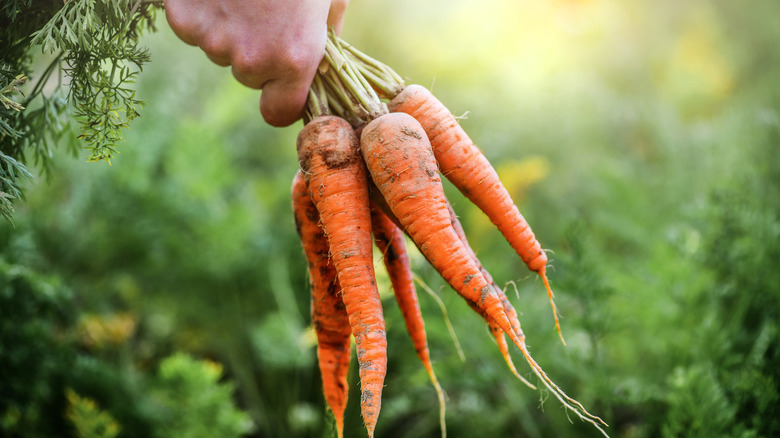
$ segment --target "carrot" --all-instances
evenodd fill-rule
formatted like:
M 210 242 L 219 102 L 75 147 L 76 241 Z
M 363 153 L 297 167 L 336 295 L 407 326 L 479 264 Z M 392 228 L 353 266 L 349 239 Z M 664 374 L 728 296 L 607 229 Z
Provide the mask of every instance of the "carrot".
M 423 319 L 419 305 L 409 258 L 403 233 L 389 217 L 376 205 L 372 201 L 371 206 L 372 229 L 377 247 L 383 255 L 383 261 L 389 276 L 394 293 L 415 349 L 437 393 L 440 407 L 440 425 L 442 432 L 442 437 L 446 437 L 445 408 L 444 393 L 435 375 L 431 361 Z
M 389 110 L 408 113 L 420 122 L 432 145 L 436 159 L 443 174 L 465 195 L 489 217 L 527 266 L 541 277 L 549 296 L 558 335 L 565 346 L 552 291 L 546 275 L 547 257 L 526 221 L 515 205 L 491 164 L 469 137 L 449 110 L 429 90 L 419 85 L 408 85 L 388 105 Z
M 501 303 L 493 287 L 488 284 L 452 228 L 440 176 L 428 140 L 419 123 L 409 115 L 402 113 L 389 113 L 376 118 L 363 129 L 361 139 L 361 152 L 372 179 L 393 214 L 426 258 L 450 285 L 467 300 L 475 303 L 496 321 L 507 334 L 515 335 Z
M 496 285 L 488 271 L 485 269 L 470 246 L 464 230 L 453 209 L 449 201 L 447 205 L 450 217 L 452 227 L 488 282 L 496 289 L 497 293 L 501 299 L 504 309 L 516 333 L 520 331 L 520 324 L 515 309 L 508 300 L 503 290 Z M 525 384 L 535 390 L 536 387 L 519 374 L 511 358 L 504 334 L 498 325 L 488 316 L 479 310 L 476 306 L 472 305 L 472 308 L 486 320 L 495 339 L 500 352 L 512 373 Z
M 602 419 L 589 413 L 581 404 L 564 393 L 547 375 L 531 356 L 525 344 L 525 338 L 518 319 L 516 311 L 509 301 L 504 292 L 494 282 L 491 276 L 481 264 L 468 243 L 465 233 L 451 205 L 447 203 L 453 228 L 479 267 L 483 275 L 496 290 L 501 300 L 508 318 L 519 340 L 515 339 L 515 343 L 520 349 L 526 361 L 545 386 L 565 407 L 573 412 L 582 420 L 590 423 L 606 436 L 608 436 L 598 424 L 607 425 Z M 488 323 L 503 356 L 513 374 L 529 387 L 536 388 L 519 374 L 511 360 L 505 340 L 502 333 L 498 333 L 498 324 L 473 306 L 472 306 Z
M 312 322 L 317 338 L 317 350 L 318 362 L 323 384 L 323 392 L 328 406 L 334 415 L 338 437 L 343 438 L 344 414 L 348 396 L 347 378 L 350 360 L 350 342 L 351 330 L 347 313 L 340 295 L 341 291 L 334 266 L 330 263 L 328 242 L 319 223 L 319 214 L 310 196 L 302 173 L 299 169 L 293 180 L 292 191 L 292 202 L 296 229 L 300 237 L 308 265 L 308 269 L 311 286 L 311 312 Z
M 369 437 L 373 437 L 381 405 L 381 395 L 387 367 L 387 350 L 384 318 L 374 275 L 368 191 L 366 170 L 360 158 L 358 141 L 351 126 L 343 119 L 331 116 L 319 116 L 304 126 L 298 137 L 297 145 L 299 161 L 312 199 L 320 216 L 320 222 L 328 241 L 332 263 L 335 267 L 351 329 L 356 342 L 361 388 L 361 411 Z
M 599 418 L 587 412 L 580 403 L 566 395 L 546 374 L 531 356 L 525 343 L 525 335 L 511 323 L 495 288 L 489 284 L 453 229 L 439 174 L 430 144 L 420 124 L 410 115 L 403 113 L 390 113 L 377 117 L 363 129 L 361 140 L 361 151 L 370 175 L 394 215 L 423 254 L 445 280 L 469 302 L 473 302 L 480 310 L 485 312 L 512 340 L 540 380 L 563 405 L 585 421 L 589 422 L 603 432 L 596 422 L 605 423 Z
M 521 351 L 528 364 L 547 389 L 569 410 L 604 433 L 598 423 L 604 424 L 602 420 L 587 412 L 580 403 L 566 395 L 546 374 L 529 354 L 519 322 L 509 321 L 513 308 L 500 298 L 496 287 L 487 280 L 452 228 L 434 153 L 424 128 L 410 114 L 382 114 L 382 105 L 360 71 L 348 57 L 342 57 L 343 47 L 335 43 L 326 48 L 326 58 L 332 78 L 319 92 L 316 79 L 310 91 L 311 111 L 307 112 L 307 119 L 312 119 L 332 107 L 336 114 L 355 115 L 347 120 L 357 121 L 356 127 L 368 122 L 361 135 L 361 153 L 374 183 L 401 226 L 444 279 L 470 303 L 474 304 L 504 332 Z M 512 214 L 508 219 L 490 208 L 491 201 L 483 209 L 504 234 L 527 265 L 542 276 L 549 294 L 560 337 L 560 327 L 546 275 L 546 258 L 527 224 L 514 231 Z M 493 181 L 488 173 L 484 178 L 473 172 L 460 172 L 460 168 L 472 168 L 468 154 L 464 157 L 455 155 L 453 168 L 441 167 L 446 175 L 462 173 L 466 176 L 464 183 L 455 183 L 463 192 L 478 192 L 494 196 L 492 186 L 500 183 L 497 178 Z M 480 153 L 476 158 L 477 169 L 495 173 Z M 334 255 L 336 248 L 326 227 L 326 233 Z M 315 184 L 310 184 L 310 192 L 317 203 Z M 389 96 L 385 88 L 377 87 L 383 96 Z M 481 201 L 472 194 L 471 199 L 479 205 Z M 509 208 L 516 209 L 507 195 Z M 341 272 L 339 282 L 346 289 Z M 320 209 L 323 225 L 326 216 Z M 499 196 L 496 203 L 505 201 Z
M 403 233 L 377 206 L 371 205 L 372 231 L 374 235 L 374 240 L 379 250 L 383 255 L 383 262 L 388 272 L 392 287 L 417 353 L 427 370 L 431 368 L 425 328 L 413 282 L 409 257 L 405 245 Z M 434 374 L 430 370 L 428 374 Z

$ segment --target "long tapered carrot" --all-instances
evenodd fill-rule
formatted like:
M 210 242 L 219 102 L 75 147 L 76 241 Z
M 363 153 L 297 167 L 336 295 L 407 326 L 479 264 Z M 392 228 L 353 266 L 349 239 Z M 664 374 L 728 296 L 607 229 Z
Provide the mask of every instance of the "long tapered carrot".
M 317 339 L 317 352 L 319 368 L 322 378 L 324 397 L 335 418 L 338 438 L 343 438 L 344 414 L 348 397 L 347 377 L 350 363 L 351 330 L 348 316 L 341 297 L 341 291 L 335 268 L 330 261 L 329 247 L 327 239 L 319 222 L 319 214 L 309 194 L 302 172 L 299 170 L 294 177 L 292 187 L 292 202 L 296 229 L 300 237 L 307 262 L 311 289 L 311 317 Z
M 396 225 L 380 208 L 372 202 L 371 207 L 372 230 L 377 247 L 383 255 L 383 262 L 388 273 L 395 296 L 405 322 L 406 327 L 416 351 L 437 393 L 440 407 L 440 425 L 443 438 L 446 438 L 445 405 L 444 393 L 435 374 L 430 357 L 423 317 L 420 309 L 409 257 L 403 232 Z
M 332 116 L 319 116 L 305 125 L 298 137 L 297 145 L 299 161 L 312 199 L 320 216 L 320 223 L 326 235 L 330 248 L 331 260 L 336 269 L 344 303 L 356 345 L 361 386 L 361 411 L 369 437 L 373 437 L 381 405 L 381 395 L 387 367 L 387 347 L 383 313 L 374 275 L 367 175 L 360 157 L 358 141 L 351 126 L 343 119 Z
M 452 228 L 440 176 L 427 138 L 419 123 L 412 117 L 403 113 L 389 113 L 375 119 L 363 129 L 361 137 L 361 151 L 372 180 L 403 228 L 427 259 L 453 288 L 466 299 L 474 302 L 496 320 L 506 333 L 513 334 L 511 325 L 504 312 L 502 304 L 493 287 L 488 284 L 462 244 Z
M 536 387 L 519 374 L 512 360 L 506 340 L 504 331 L 500 327 L 484 310 L 479 308 L 473 301 L 467 301 L 470 307 L 477 313 L 483 317 L 488 324 L 491 333 L 494 337 L 500 352 L 511 372 L 522 382 L 531 388 L 536 390 Z M 498 295 L 500 296 L 505 309 L 509 308 L 513 312 L 514 310 L 509 303 L 505 296 L 503 291 L 495 285 L 490 275 L 484 268 L 469 244 L 462 226 L 458 220 L 456 215 L 449 202 L 446 203 L 450 214 L 451 224 L 464 246 L 483 274 L 488 282 L 495 288 Z M 370 191 L 373 205 L 381 210 L 390 221 L 398 227 L 400 223 L 390 210 L 386 201 L 374 184 L 371 184 Z M 463 359 L 463 354 L 452 329 L 448 326 L 462 359 Z M 512 321 L 511 316 L 507 314 L 513 326 L 519 327 L 519 322 Z M 429 294 L 438 299 L 433 291 L 429 290 Z M 439 305 L 446 314 L 443 305 L 439 299 Z M 515 321 L 517 318 L 514 312 Z
M 449 211 L 451 223 L 454 230 L 487 281 L 490 284 L 495 288 L 497 294 L 501 300 L 505 311 L 514 331 L 518 334 L 522 332 L 516 310 L 509 301 L 502 289 L 496 285 L 492 277 L 482 264 L 468 242 L 464 229 L 450 203 L 448 201 L 447 206 Z M 505 361 L 510 362 L 511 358 L 505 354 Z M 498 341 L 500 349 L 504 342 Z M 514 367 L 510 364 L 510 369 Z
M 419 121 L 428 136 L 441 171 L 453 184 L 488 216 L 529 268 L 541 277 L 547 291 L 559 337 L 565 346 L 565 341 L 562 335 L 557 311 L 546 273 L 548 259 L 527 222 L 517 208 L 493 167 L 477 146 L 472 141 L 446 106 L 442 103 L 425 87 L 413 84 L 405 87 L 388 105 L 389 111 L 397 111 L 409 114 Z
M 520 331 L 520 324 L 515 309 L 508 300 L 503 290 L 497 286 L 489 273 L 480 262 L 476 254 L 469 244 L 464 229 L 450 203 L 448 201 L 447 206 L 449 211 L 451 223 L 454 230 L 485 278 L 497 291 L 511 324 L 516 332 Z M 479 310 L 476 306 L 471 306 L 475 311 L 483 316 L 486 320 L 495 339 L 500 352 L 512 373 L 525 384 L 535 390 L 537 388 L 518 373 L 510 355 L 504 332 L 500 328 L 491 318 Z
M 599 424 L 606 426 L 605 422 L 600 418 L 589 413 L 581 404 L 564 393 L 546 374 L 530 355 L 525 344 L 525 338 L 516 311 L 509 301 L 502 289 L 495 285 L 492 277 L 482 265 L 468 243 L 465 232 L 452 207 L 448 201 L 448 207 L 453 228 L 479 267 L 487 281 L 496 288 L 513 329 L 521 341 L 519 345 L 515 341 L 532 370 L 542 382 L 565 407 L 576 414 L 579 418 L 592 424 L 603 434 L 607 435 Z M 502 333 L 497 335 L 498 324 L 490 320 L 489 316 L 483 314 L 483 318 L 487 320 L 505 360 L 517 378 L 529 386 L 535 387 L 518 373 L 512 362 Z M 482 314 L 480 310 L 475 308 L 477 312 Z
M 605 424 L 601 419 L 591 414 L 578 402 L 567 395 L 547 375 L 531 356 L 526 346 L 524 333 L 509 320 L 502 301 L 493 286 L 489 284 L 453 229 L 436 162 L 429 142 L 419 122 L 413 116 L 403 113 L 389 113 L 375 119 L 363 129 L 361 137 L 361 151 L 371 178 L 396 218 L 427 259 L 447 282 L 469 302 L 473 302 L 492 319 L 511 339 L 520 350 L 533 371 L 551 393 L 567 408 L 580 418 L 592 424 L 604 434 L 598 423 Z

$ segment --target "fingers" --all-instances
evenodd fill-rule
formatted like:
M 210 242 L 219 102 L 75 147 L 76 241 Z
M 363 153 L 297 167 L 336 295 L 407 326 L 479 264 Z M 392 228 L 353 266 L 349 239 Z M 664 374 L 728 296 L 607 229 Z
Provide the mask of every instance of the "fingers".
M 307 100 L 310 81 L 304 81 L 296 83 L 285 82 L 281 80 L 273 80 L 266 83 L 263 87 L 260 99 L 260 111 L 263 118 L 268 124 L 277 127 L 281 127 L 288 126 L 302 117 L 305 105 Z
M 285 0 L 268 1 L 262 0 L 225 0 L 218 2 L 207 0 L 164 0 L 167 18 L 176 35 L 186 43 L 200 47 L 211 61 L 220 66 L 230 66 L 234 77 L 241 83 L 253 89 L 262 89 L 260 111 L 267 123 L 276 126 L 287 126 L 301 117 L 311 83 L 324 53 L 328 24 L 333 25 L 337 33 L 341 31 L 344 16 L 349 0 L 300 0 L 289 3 Z
M 212 62 L 223 67 L 231 65 L 231 49 L 232 43 L 226 38 L 226 34 L 223 32 L 215 31 L 213 25 L 212 28 L 201 37 L 198 44 L 201 49 Z
M 328 26 L 333 26 L 336 34 L 340 36 L 343 25 L 343 21 L 346 10 L 350 0 L 332 0 L 330 6 L 327 22 Z
M 323 16 L 319 26 L 308 26 L 303 32 L 296 34 L 299 38 L 296 44 L 285 44 L 277 45 L 270 43 L 251 47 L 238 45 L 235 46 L 230 60 L 234 77 L 241 83 L 249 87 L 262 90 L 260 101 L 260 112 L 266 122 L 273 126 L 289 126 L 301 117 L 306 103 L 310 86 L 325 50 L 326 36 L 326 28 Z
M 274 58 L 276 67 L 258 70 L 271 73 L 267 77 L 257 78 L 259 84 L 258 88 L 262 88 L 260 103 L 260 112 L 266 122 L 273 126 L 288 126 L 301 117 L 308 97 L 308 91 L 324 52 L 325 47 L 325 29 L 323 24 L 321 31 L 324 37 L 311 39 L 316 46 L 306 48 L 302 47 L 295 51 L 288 51 L 284 55 Z M 242 80 L 251 81 L 241 78 L 240 69 L 234 69 L 239 71 L 237 79 Z
M 206 51 L 206 55 L 209 60 L 218 65 L 224 67 L 226 67 L 230 65 L 230 61 L 228 59 L 220 57 L 215 56 L 207 52 Z
M 211 61 L 220 66 L 230 66 L 230 42 L 226 40 L 226 33 L 220 30 L 218 25 L 215 26 L 213 18 L 208 17 L 206 9 L 186 0 L 165 0 L 165 8 L 166 18 L 171 28 L 180 39 L 187 44 L 200 47 Z
M 201 37 L 206 18 L 203 8 L 191 3 L 186 0 L 165 0 L 165 10 L 166 18 L 171 28 L 178 38 L 179 38 L 188 45 L 197 46 Z

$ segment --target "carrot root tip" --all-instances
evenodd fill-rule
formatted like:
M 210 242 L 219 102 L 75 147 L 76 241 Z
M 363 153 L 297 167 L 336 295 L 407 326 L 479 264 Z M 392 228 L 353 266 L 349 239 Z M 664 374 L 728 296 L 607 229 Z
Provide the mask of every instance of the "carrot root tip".
M 538 272 L 541 277 L 548 294 L 549 299 L 553 314 L 555 322 L 556 329 L 563 346 L 567 345 L 565 340 L 562 334 L 562 330 L 560 325 L 558 312 L 554 300 L 554 295 L 550 286 L 547 278 L 545 269 L 544 268 L 538 271 Z

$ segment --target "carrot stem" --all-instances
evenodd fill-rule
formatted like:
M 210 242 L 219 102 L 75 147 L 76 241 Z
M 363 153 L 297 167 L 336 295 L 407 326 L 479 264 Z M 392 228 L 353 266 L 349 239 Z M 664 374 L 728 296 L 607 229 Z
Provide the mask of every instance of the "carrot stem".
M 365 124 L 382 114 L 387 113 L 386 105 L 382 103 L 374 90 L 357 67 L 354 61 L 354 57 L 348 56 L 341 40 L 337 38 L 334 32 L 330 30 L 328 36 L 324 58 L 330 67 L 325 73 L 317 72 L 328 79 L 328 86 L 339 96 L 341 101 L 345 104 L 344 113 L 335 114 L 350 121 L 355 127 L 354 118 L 360 119 L 359 125 Z
M 359 71 L 365 75 L 372 85 L 384 92 L 386 98 L 391 99 L 403 90 L 404 86 L 404 79 L 390 67 L 360 51 L 353 46 L 343 41 L 339 40 L 340 44 L 346 48 L 347 55 L 352 58 Z
M 310 88 L 305 115 L 306 117 L 305 124 L 319 116 L 331 114 L 328 103 L 329 99 L 329 93 L 327 93 L 321 77 L 316 75 Z

